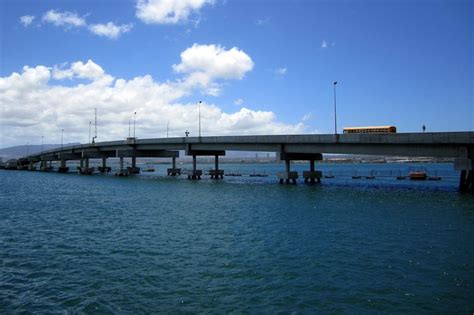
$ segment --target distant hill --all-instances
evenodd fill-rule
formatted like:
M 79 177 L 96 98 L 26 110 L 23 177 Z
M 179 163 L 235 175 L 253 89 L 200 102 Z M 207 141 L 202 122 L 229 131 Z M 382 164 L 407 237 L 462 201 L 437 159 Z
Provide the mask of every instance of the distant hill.
M 4 161 L 25 156 L 28 154 L 33 154 L 40 153 L 42 149 L 42 145 L 21 145 L 19 146 L 14 146 L 0 149 L 0 157 Z M 61 147 L 61 144 L 44 144 L 43 149 L 44 151 L 56 148 Z M 64 146 L 80 144 L 78 143 L 67 143 L 69 144 L 64 144 Z

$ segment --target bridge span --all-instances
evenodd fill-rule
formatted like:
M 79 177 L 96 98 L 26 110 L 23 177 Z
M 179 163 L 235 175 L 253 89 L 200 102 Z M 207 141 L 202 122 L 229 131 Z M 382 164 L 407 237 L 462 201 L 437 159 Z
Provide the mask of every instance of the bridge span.
M 281 182 L 297 181 L 298 174 L 290 170 L 290 162 L 294 160 L 309 160 L 309 170 L 303 173 L 304 180 L 311 182 L 320 181 L 321 172 L 315 170 L 314 162 L 322 159 L 322 154 L 350 154 L 396 156 L 441 157 L 454 158 L 454 168 L 462 172 L 459 187 L 461 192 L 474 192 L 474 132 L 429 132 L 421 133 L 365 134 L 341 134 L 337 135 L 317 134 L 289 135 L 222 136 L 158 138 L 146 139 L 128 138 L 124 140 L 101 142 L 63 147 L 24 157 L 18 159 L 18 167 L 22 169 L 35 169 L 35 163 L 41 163 L 41 170 L 48 170 L 47 162 L 60 161 L 59 171 L 67 171 L 66 162 L 70 160 L 80 160 L 80 174 L 88 174 L 94 171 L 89 165 L 89 159 L 102 159 L 103 164 L 98 170 L 105 171 L 111 169 L 106 166 L 107 158 L 116 157 L 120 159 L 120 168 L 117 175 L 125 175 L 139 173 L 136 163 L 136 157 L 163 157 L 172 159 L 172 167 L 168 169 L 168 175 L 179 175 L 182 171 L 175 166 L 180 149 L 193 158 L 193 168 L 188 174 L 189 179 L 200 179 L 202 171 L 197 168 L 196 156 L 215 156 L 215 167 L 210 174 L 212 178 L 223 178 L 224 171 L 219 169 L 218 160 L 227 151 L 242 151 L 275 152 L 279 160 L 285 161 L 285 168 L 278 176 Z M 124 168 L 124 158 L 131 158 L 132 167 Z

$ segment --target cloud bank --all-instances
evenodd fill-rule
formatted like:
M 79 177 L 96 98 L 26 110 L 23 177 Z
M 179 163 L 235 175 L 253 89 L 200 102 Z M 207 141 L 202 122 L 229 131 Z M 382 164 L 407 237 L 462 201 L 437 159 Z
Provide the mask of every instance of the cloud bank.
M 195 44 L 181 53 L 181 63 L 172 66 L 173 70 L 184 76 L 174 81 L 157 82 L 148 73 L 129 80 L 114 77 L 92 60 L 74 62 L 70 64 L 55 65 L 51 67 L 40 65 L 33 67 L 25 66 L 19 74 L 15 72 L 8 76 L 0 78 L 0 97 L 2 104 L 0 123 L 4 128 L 2 146 L 21 144 L 27 141 L 31 143 L 39 143 L 43 135 L 46 143 L 59 143 L 61 131 L 64 127 L 65 142 L 87 142 L 89 121 L 93 120 L 94 107 L 98 109 L 98 141 L 122 139 L 128 135 L 128 122 L 137 111 L 137 137 L 142 138 L 161 137 L 166 136 L 166 125 L 169 120 L 170 136 L 184 136 L 184 131 L 189 130 L 192 136 L 198 133 L 198 97 L 194 103 L 182 103 L 182 98 L 192 96 L 196 91 L 205 93 L 223 80 L 241 80 L 253 66 L 253 61 L 245 52 L 236 48 L 227 49 L 214 45 L 199 45 Z M 241 108 L 237 111 L 228 113 L 223 111 L 217 104 L 203 103 L 201 109 L 203 135 L 280 134 L 303 133 L 305 129 L 304 123 L 288 124 L 279 122 L 273 112 Z

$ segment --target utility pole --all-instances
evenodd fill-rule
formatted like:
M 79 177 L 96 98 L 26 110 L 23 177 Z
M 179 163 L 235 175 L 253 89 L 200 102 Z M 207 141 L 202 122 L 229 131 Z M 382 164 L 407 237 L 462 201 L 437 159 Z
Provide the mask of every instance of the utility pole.
M 128 136 L 130 139 L 131 135 L 131 121 L 129 118 L 129 131 Z
M 335 127 L 334 132 L 337 136 L 337 119 L 336 102 L 336 89 L 337 81 L 334 81 L 333 86 L 334 84 L 334 123 Z
M 198 110 L 199 108 L 199 137 L 201 137 L 201 105 L 202 101 L 199 101 Z

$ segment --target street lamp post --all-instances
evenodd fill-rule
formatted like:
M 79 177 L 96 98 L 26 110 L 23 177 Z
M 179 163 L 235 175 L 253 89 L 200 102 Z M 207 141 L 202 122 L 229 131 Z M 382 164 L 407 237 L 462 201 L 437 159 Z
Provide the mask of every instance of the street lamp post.
M 199 108 L 198 106 L 199 110 L 199 137 L 201 137 L 201 105 L 202 101 L 199 101 Z
M 89 123 L 89 134 L 88 141 L 90 145 L 91 142 L 91 120 Z
M 61 132 L 61 149 L 63 149 L 63 139 L 64 129 L 62 129 Z
M 133 131 L 134 139 L 136 137 L 135 130 L 136 130 L 135 125 L 136 127 L 136 116 L 137 112 L 134 112 L 134 126 Z
M 43 153 L 44 149 L 44 136 L 41 136 L 41 153 Z
M 334 87 L 334 124 L 335 128 L 334 132 L 337 136 L 337 119 L 336 102 L 336 89 L 337 81 L 334 81 L 333 85 Z

